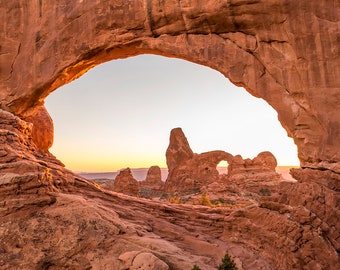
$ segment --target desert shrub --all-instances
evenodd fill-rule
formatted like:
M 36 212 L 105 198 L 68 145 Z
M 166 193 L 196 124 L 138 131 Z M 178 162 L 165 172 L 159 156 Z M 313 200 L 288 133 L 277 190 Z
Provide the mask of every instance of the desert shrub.
M 235 263 L 230 257 L 227 251 L 225 255 L 222 259 L 221 263 L 218 268 L 218 270 L 238 270 L 238 269 Z
M 183 203 L 181 198 L 177 197 L 179 196 L 173 195 L 175 196 L 170 196 L 168 199 L 169 202 L 173 204 L 181 204 Z
M 216 199 L 218 200 L 211 200 L 211 203 L 215 205 L 216 206 L 232 205 L 236 204 L 235 203 L 234 201 L 228 199 L 220 198 Z
M 264 196 L 271 196 L 271 191 L 267 188 L 261 188 L 258 193 L 259 195 Z
M 214 206 L 211 202 L 209 196 L 207 194 L 203 193 L 202 195 L 201 193 L 201 197 L 196 203 L 196 204 L 210 207 L 214 207 Z
M 200 270 L 202 269 L 198 266 L 196 265 L 195 264 L 191 270 Z

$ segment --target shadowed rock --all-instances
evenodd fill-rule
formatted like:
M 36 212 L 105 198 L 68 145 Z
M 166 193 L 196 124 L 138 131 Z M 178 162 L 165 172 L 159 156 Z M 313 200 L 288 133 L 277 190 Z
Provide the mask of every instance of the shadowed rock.
M 276 171 L 277 162 L 275 157 L 271 152 L 265 151 L 267 152 L 261 152 L 258 156 L 253 159 L 244 159 L 239 155 L 232 158 L 229 163 L 228 170 L 228 177 L 232 181 L 237 181 L 241 180 L 246 181 L 252 180 L 267 181 L 274 181 L 279 179 L 280 175 Z
M 149 169 L 145 180 L 140 182 L 140 186 L 139 195 L 142 197 L 147 197 L 149 198 L 156 197 L 160 196 L 163 192 L 164 184 L 163 180 L 162 182 L 161 170 L 159 166 L 153 166 L 149 168 Z
M 119 174 L 116 177 L 113 184 L 113 191 L 133 196 L 137 196 L 139 192 L 139 188 L 140 186 L 139 182 L 135 179 L 133 178 L 132 173 L 130 168 L 126 168 L 128 169 L 121 170 Z
M 232 155 L 223 151 L 215 151 L 199 154 L 194 154 L 190 147 L 188 142 L 181 128 L 176 128 L 171 131 L 170 136 L 170 140 L 166 155 L 169 173 L 164 188 L 164 193 L 183 193 L 192 192 L 199 189 L 203 186 L 211 183 L 217 181 L 219 177 L 219 173 L 216 168 L 219 162 L 223 160 L 232 160 Z

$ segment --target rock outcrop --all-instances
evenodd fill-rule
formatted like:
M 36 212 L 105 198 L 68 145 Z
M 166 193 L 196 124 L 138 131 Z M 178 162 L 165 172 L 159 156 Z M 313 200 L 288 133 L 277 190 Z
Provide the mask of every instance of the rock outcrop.
M 54 133 L 54 129 L 53 122 L 49 114 L 44 106 L 40 106 L 35 109 L 33 113 L 25 119 L 28 122 L 32 123 L 32 137 L 33 141 L 39 149 L 45 151 L 45 152 L 49 150 L 49 148 L 53 145 Z
M 119 256 L 119 260 L 123 261 L 125 264 L 126 269 L 135 270 L 141 269 L 156 270 L 169 270 L 169 266 L 163 261 L 156 257 L 153 253 L 136 251 L 138 252 L 130 251 L 132 252 L 127 252 Z
M 132 3 L 121 0 L 114 3 L 100 2 L 71 1 L 66 3 L 61 0 L 52 2 L 32 1 L 25 5 L 18 0 L 2 3 L 0 8 L 3 19 L 6 23 L 0 33 L 1 46 L 0 63 L 0 107 L 23 117 L 31 115 L 34 108 L 40 106 L 47 95 L 59 87 L 77 78 L 94 66 L 110 60 L 146 53 L 152 53 L 181 58 L 208 66 L 219 71 L 236 84 L 244 87 L 255 96 L 264 98 L 278 113 L 279 120 L 298 146 L 299 155 L 302 165 L 315 168 L 331 168 L 340 160 L 339 147 L 339 93 L 340 84 L 338 76 L 340 72 L 338 39 L 339 31 L 340 4 L 307 0 L 285 3 L 262 0 L 255 2 L 250 1 L 220 2 L 199 0 L 194 2 L 148 2 L 137 0 Z
M 239 181 L 247 181 L 251 180 L 252 181 L 257 180 L 262 182 L 265 181 L 274 181 L 279 179 L 280 175 L 276 171 L 277 162 L 275 157 L 271 152 L 265 151 L 267 152 L 261 152 L 258 156 L 253 159 L 244 159 L 239 155 L 235 156 L 229 161 L 228 172 L 228 177 L 232 182 Z
M 244 159 L 239 155 L 235 156 L 223 151 L 214 151 L 198 154 L 193 153 L 183 132 L 179 127 L 171 131 L 169 144 L 166 155 L 169 173 L 164 188 L 164 192 L 168 194 L 173 193 L 181 194 L 197 192 L 203 187 L 218 181 L 236 183 L 242 186 L 254 186 L 251 182 L 273 182 L 280 179 L 280 175 L 275 170 L 277 163 L 276 159 L 272 153 L 268 152 L 263 152 L 253 159 Z M 222 161 L 227 161 L 229 165 L 228 168 L 228 175 L 220 176 L 216 166 Z
M 185 162 L 190 159 L 195 155 L 191 149 L 187 139 L 181 128 L 175 128 L 171 130 L 170 135 L 170 140 L 169 145 L 166 152 L 166 161 L 169 172 L 171 172 L 171 171 L 182 163 L 186 163 Z
M 185 193 L 197 191 L 203 186 L 219 180 L 219 173 L 216 167 L 221 160 L 231 160 L 233 156 L 230 154 L 223 151 L 215 151 L 199 154 L 194 154 L 190 147 L 188 142 L 181 128 L 174 128 L 170 134 L 170 141 L 166 153 L 166 157 L 169 173 L 164 188 L 165 193 Z
M 340 22 L 340 2 L 308 0 L 294 1 L 205 1 L 122 1 L 25 1 L 14 0 L 0 2 L 0 12 L 3 23 L 0 33 L 0 207 L 0 267 L 7 269 L 67 268 L 82 269 L 121 269 L 123 262 L 117 258 L 128 251 L 139 251 L 152 254 L 174 269 L 190 269 L 195 262 L 203 269 L 214 269 L 227 248 L 237 260 L 239 267 L 245 269 L 340 269 L 339 252 L 340 134 L 339 94 L 340 90 L 340 50 L 339 44 Z M 106 192 L 64 168 L 61 163 L 46 150 L 51 144 L 53 126 L 46 113 L 42 116 L 37 113 L 42 108 L 44 98 L 59 87 L 77 78 L 91 68 L 106 61 L 137 55 L 147 53 L 181 58 L 216 69 L 237 85 L 245 87 L 252 95 L 265 99 L 278 113 L 279 121 L 296 143 L 302 168 L 292 172 L 298 182 L 283 185 L 278 196 L 268 197 L 260 205 L 229 213 L 192 207 L 160 205 L 156 203 Z
M 136 196 L 139 194 L 140 184 L 136 179 L 134 179 L 130 168 L 126 168 L 126 169 L 120 171 L 118 175 L 116 177 L 114 181 L 112 189 L 113 191 L 125 194 L 132 196 Z
M 162 195 L 164 187 L 164 182 L 162 181 L 161 170 L 159 166 L 153 166 L 149 168 L 149 169 L 145 180 L 140 182 L 140 185 L 139 196 L 149 198 L 157 197 Z

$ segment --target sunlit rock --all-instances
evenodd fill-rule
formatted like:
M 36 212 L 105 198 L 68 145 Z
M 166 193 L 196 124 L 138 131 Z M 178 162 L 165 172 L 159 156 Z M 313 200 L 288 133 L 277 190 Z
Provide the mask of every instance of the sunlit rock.
M 3 24 L 0 33 L 0 230 L 0 268 L 9 269 L 124 269 L 117 257 L 126 251 L 154 252 L 175 269 L 191 269 L 196 262 L 203 269 L 216 269 L 227 248 L 242 269 L 340 269 L 339 255 L 340 125 L 339 101 L 340 81 L 340 49 L 339 45 L 340 13 L 340 2 L 311 0 L 289 1 L 202 1 L 122 1 L 26 1 L 13 0 L 0 2 L 0 12 Z M 266 198 L 261 204 L 232 212 L 224 209 L 175 206 L 110 193 L 66 169 L 47 150 L 51 142 L 52 125 L 35 114 L 46 96 L 59 87 L 77 78 L 93 67 L 103 62 L 144 53 L 150 53 L 181 58 L 216 69 L 237 85 L 242 86 L 253 95 L 264 99 L 277 111 L 279 120 L 297 146 L 302 168 L 292 172 L 298 183 L 283 183 L 279 196 Z M 188 162 L 193 154 L 184 150 L 185 156 L 177 160 Z M 187 177 L 189 185 L 196 187 L 193 178 Z M 172 169 L 178 165 L 170 161 Z M 46 132 L 40 129 L 46 125 Z
M 132 173 L 130 168 L 126 168 L 128 169 L 121 170 L 117 176 L 116 177 L 113 184 L 113 191 L 122 193 L 133 196 L 137 196 L 139 192 L 139 188 L 140 186 L 139 182 L 135 179 L 133 178 Z

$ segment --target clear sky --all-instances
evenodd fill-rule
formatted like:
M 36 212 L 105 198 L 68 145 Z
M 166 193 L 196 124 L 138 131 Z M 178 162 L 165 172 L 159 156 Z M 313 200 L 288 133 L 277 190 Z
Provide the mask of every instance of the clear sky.
M 55 129 L 55 137 L 54 144 L 50 151 L 60 159 L 69 169 L 77 171 L 113 171 L 128 167 L 133 168 L 148 167 L 152 165 L 166 166 L 165 154 L 169 141 L 170 130 L 178 126 L 182 128 L 194 152 L 198 153 L 215 150 L 224 150 L 234 155 L 241 154 L 243 158 L 252 158 L 262 151 L 271 151 L 277 158 L 279 165 L 298 165 L 297 148 L 277 119 L 277 112 L 263 100 L 251 96 L 245 89 L 234 86 L 220 73 L 209 68 L 182 60 L 150 55 L 142 55 L 126 59 L 110 61 L 92 69 L 77 80 L 58 89 L 47 97 L 45 101 L 46 107 L 54 121 Z

